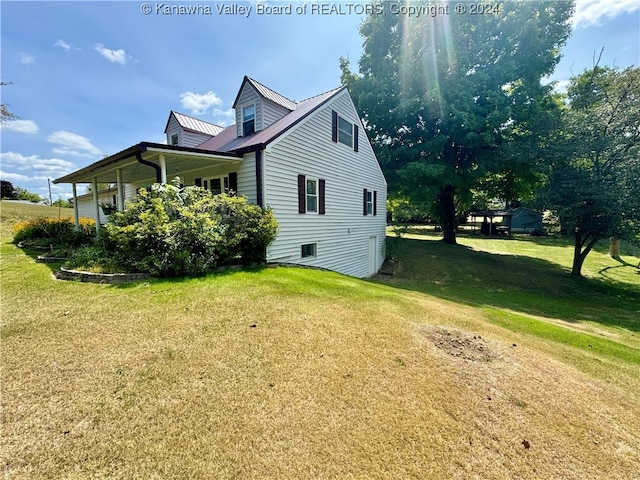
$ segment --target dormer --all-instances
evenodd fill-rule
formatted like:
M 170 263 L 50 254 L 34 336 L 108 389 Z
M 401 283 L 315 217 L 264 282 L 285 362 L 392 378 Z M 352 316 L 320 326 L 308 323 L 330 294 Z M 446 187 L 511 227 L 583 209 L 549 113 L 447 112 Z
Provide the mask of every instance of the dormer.
M 167 145 L 187 147 L 195 147 L 205 141 L 215 136 L 225 128 L 193 117 L 191 117 L 177 112 L 171 111 L 165 129 Z
M 292 101 L 254 80 L 245 76 L 233 105 L 235 111 L 236 121 L 237 137 L 247 137 L 254 133 L 265 129 L 291 112 L 296 109 L 296 103 Z

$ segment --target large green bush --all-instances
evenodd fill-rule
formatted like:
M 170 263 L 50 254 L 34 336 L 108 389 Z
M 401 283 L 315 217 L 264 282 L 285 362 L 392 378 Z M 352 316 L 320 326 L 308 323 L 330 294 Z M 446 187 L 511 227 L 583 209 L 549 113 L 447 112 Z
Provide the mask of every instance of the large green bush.
M 235 263 L 250 263 L 264 259 L 265 249 L 275 238 L 278 226 L 272 211 L 248 203 L 246 197 L 234 197 L 223 194 L 214 196 L 206 190 L 199 187 L 189 187 L 179 188 L 175 185 L 155 184 L 147 188 L 141 188 L 135 202 L 130 204 L 125 211 L 113 214 L 104 229 L 104 241 L 107 249 L 114 257 L 115 261 L 132 271 L 146 272 L 160 276 L 201 275 L 218 267 Z

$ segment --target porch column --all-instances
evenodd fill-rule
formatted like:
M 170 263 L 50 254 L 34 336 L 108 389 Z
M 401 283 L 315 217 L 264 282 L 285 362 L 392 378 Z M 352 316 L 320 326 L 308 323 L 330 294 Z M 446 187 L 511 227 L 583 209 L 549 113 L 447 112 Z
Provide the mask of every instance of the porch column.
M 116 169 L 117 192 L 117 207 L 118 211 L 124 211 L 124 190 L 122 180 L 122 169 Z
M 96 235 L 99 236 L 100 224 L 100 208 L 98 198 L 98 185 L 97 178 L 93 176 L 92 181 L 92 189 L 95 211 L 96 226 L 95 224 L 96 231 Z
M 79 231 L 80 227 L 79 222 L 79 214 L 77 198 L 77 188 L 76 183 L 73 183 L 72 186 L 73 200 L 74 214 L 75 232 Z
M 167 174 L 166 163 L 164 154 L 160 154 L 159 157 L 159 161 L 161 172 L 161 183 L 166 185 L 167 181 Z

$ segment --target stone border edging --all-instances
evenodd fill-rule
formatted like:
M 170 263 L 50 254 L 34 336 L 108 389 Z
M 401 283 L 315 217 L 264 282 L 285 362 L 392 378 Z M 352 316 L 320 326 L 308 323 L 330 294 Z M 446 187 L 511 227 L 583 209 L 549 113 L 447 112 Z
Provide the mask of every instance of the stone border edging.
M 150 275 L 143 273 L 121 273 L 111 274 L 90 272 L 68 269 L 62 266 L 59 271 L 55 274 L 56 278 L 62 280 L 78 280 L 82 282 L 105 284 L 121 284 L 150 278 Z

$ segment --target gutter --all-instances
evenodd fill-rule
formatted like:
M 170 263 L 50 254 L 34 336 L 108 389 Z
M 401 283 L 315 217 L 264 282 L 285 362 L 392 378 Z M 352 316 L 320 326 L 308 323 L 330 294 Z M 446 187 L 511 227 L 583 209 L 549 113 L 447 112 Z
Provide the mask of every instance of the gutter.
M 161 175 L 161 168 L 160 166 L 155 164 L 155 163 L 150 162 L 143 159 L 140 152 L 136 152 L 135 156 L 137 161 L 142 164 L 154 168 L 154 169 L 156 173 L 156 183 L 161 183 L 162 176 Z

